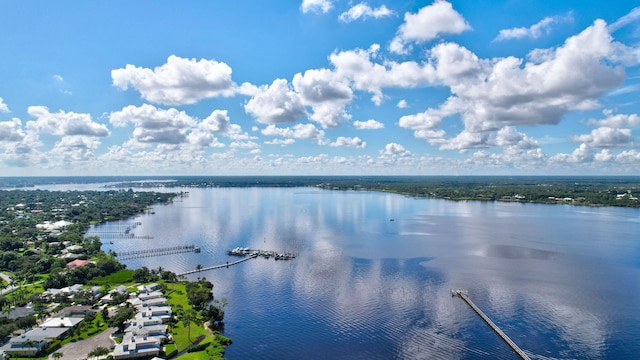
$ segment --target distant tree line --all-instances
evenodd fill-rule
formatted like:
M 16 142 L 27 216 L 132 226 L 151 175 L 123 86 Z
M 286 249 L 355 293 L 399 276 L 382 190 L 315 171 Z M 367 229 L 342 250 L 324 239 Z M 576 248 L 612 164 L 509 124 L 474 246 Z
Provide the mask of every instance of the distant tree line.
M 464 176 L 460 177 L 450 176 L 275 176 L 240 177 L 220 176 L 222 177 L 180 177 L 171 182 L 163 181 L 147 181 L 140 183 L 126 182 L 116 185 L 124 187 L 200 187 L 204 188 L 221 187 L 314 187 L 332 190 L 362 190 L 392 192 L 410 196 L 457 200 L 500 201 L 515 201 L 554 204 L 558 203 L 580 205 L 640 207 L 640 177 L 604 177 L 582 176 L 576 177 L 546 176 Z

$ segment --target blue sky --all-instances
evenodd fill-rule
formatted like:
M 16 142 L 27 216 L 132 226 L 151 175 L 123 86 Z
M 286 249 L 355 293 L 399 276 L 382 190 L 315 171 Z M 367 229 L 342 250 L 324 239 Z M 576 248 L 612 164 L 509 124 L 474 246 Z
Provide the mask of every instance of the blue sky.
M 634 1 L 379 1 L 305 0 L 272 2 L 243 0 L 235 1 L 100 1 L 2 1 L 0 16 L 0 162 L 0 174 L 7 176 L 36 175 L 398 175 L 640 175 L 640 9 Z

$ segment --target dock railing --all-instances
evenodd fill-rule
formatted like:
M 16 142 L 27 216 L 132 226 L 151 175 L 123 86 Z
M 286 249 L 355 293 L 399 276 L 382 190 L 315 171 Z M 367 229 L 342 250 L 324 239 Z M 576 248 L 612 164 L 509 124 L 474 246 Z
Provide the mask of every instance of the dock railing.
M 495 332 L 506 342 L 509 347 L 524 360 L 530 360 L 529 356 L 512 341 L 481 309 L 479 309 L 468 296 L 468 292 L 462 288 L 457 290 L 451 290 L 452 296 L 457 296 L 464 300 Z

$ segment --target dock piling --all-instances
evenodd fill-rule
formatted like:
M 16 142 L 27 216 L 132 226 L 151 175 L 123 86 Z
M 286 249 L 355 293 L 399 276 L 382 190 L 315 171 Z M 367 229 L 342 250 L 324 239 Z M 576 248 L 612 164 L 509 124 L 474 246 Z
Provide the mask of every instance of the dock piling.
M 526 360 L 530 360 L 529 356 L 514 343 L 492 320 L 481 310 L 475 305 L 467 295 L 467 291 L 462 289 L 452 290 L 451 291 L 452 296 L 458 296 L 463 300 L 485 321 L 511 348 L 521 359 Z

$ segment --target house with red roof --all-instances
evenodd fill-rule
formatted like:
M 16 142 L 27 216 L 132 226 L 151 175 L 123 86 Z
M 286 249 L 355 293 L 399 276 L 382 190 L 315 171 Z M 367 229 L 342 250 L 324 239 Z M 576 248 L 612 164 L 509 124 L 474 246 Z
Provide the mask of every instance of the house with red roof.
M 83 260 L 77 259 L 66 264 L 66 268 L 70 270 L 78 267 L 82 267 L 87 265 L 91 262 L 87 260 Z

